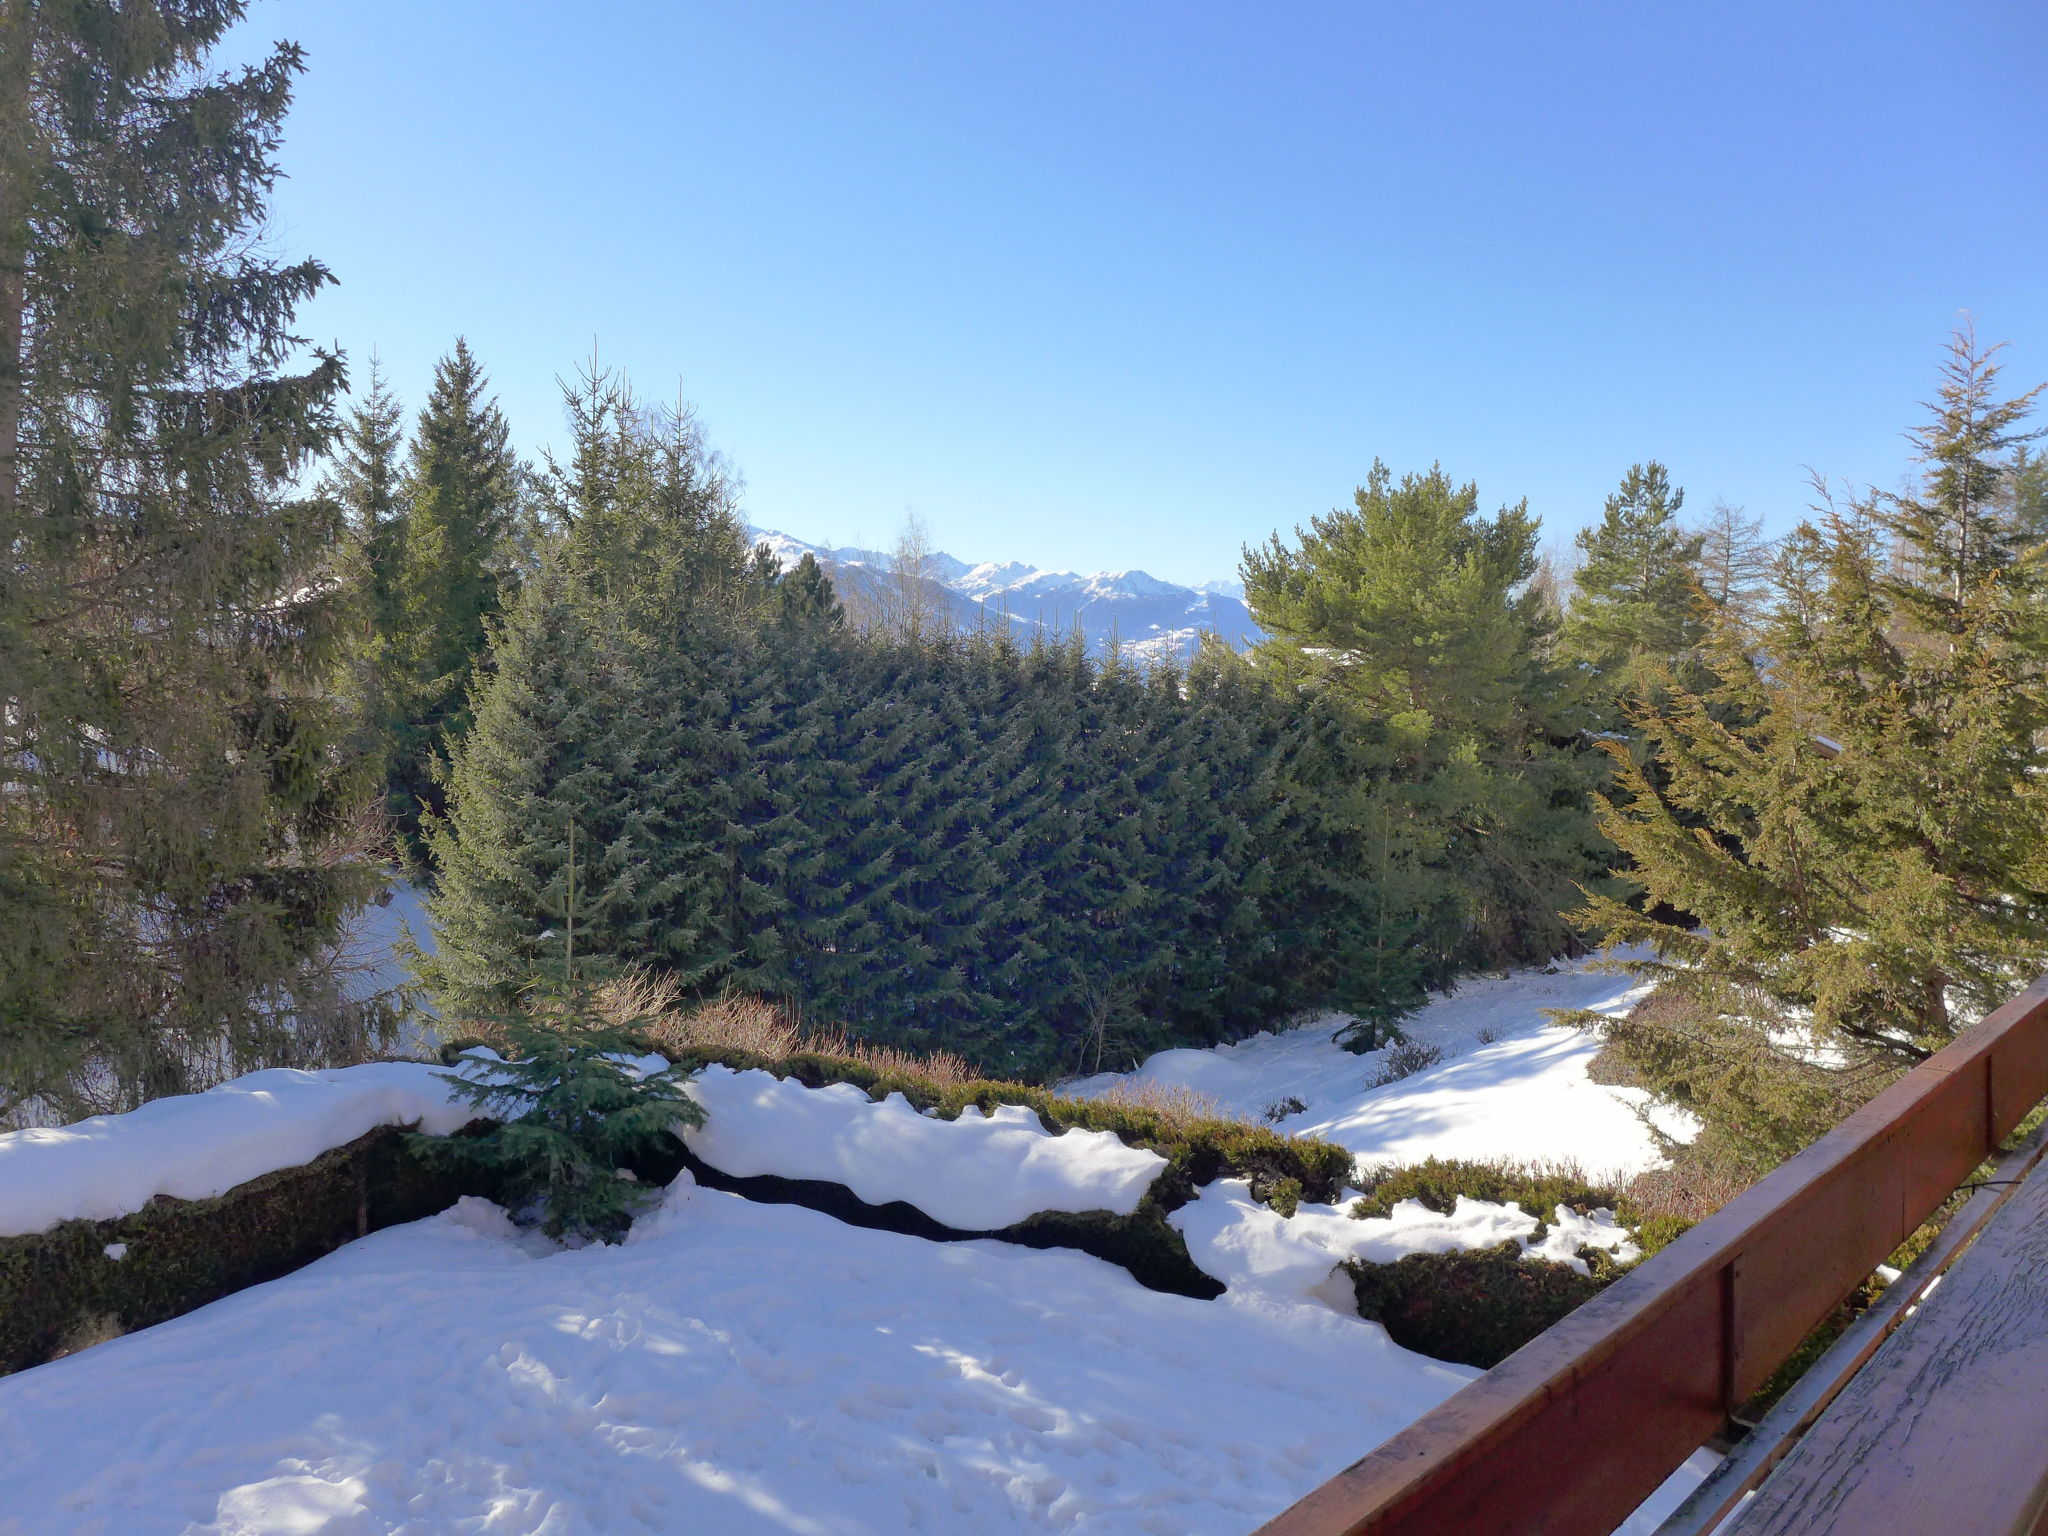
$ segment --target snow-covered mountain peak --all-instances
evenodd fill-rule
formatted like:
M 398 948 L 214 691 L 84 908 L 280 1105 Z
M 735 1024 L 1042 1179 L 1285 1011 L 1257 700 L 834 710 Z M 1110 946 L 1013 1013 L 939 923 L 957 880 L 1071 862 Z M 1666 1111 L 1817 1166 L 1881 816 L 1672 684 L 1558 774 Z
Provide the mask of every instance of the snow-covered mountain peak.
M 926 557 L 925 569 L 960 623 L 971 625 L 998 614 L 1018 631 L 1063 635 L 1079 627 L 1091 651 L 1102 652 L 1113 642 L 1127 650 L 1158 659 L 1186 658 L 1204 630 L 1213 630 L 1235 645 L 1261 638 L 1235 581 L 1218 580 L 1185 587 L 1138 569 L 1089 573 L 1041 569 L 1019 561 L 969 563 L 942 551 Z M 755 540 L 766 545 L 786 570 L 808 553 L 829 569 L 873 573 L 890 572 L 894 561 L 887 553 L 852 547 L 830 548 L 772 530 L 752 530 Z

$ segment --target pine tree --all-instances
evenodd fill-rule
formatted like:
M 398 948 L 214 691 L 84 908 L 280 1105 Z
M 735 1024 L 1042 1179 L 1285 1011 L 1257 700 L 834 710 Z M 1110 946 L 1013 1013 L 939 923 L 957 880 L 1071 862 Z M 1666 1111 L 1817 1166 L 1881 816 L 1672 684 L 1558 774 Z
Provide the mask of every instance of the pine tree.
M 1702 641 L 1704 630 L 1696 599 L 1703 536 L 1687 533 L 1677 521 L 1685 493 L 1671 486 L 1667 469 L 1655 460 L 1631 466 L 1619 489 L 1607 498 L 1601 522 L 1579 532 L 1575 543 L 1581 558 L 1558 643 L 1558 655 L 1590 678 L 1595 695 L 1612 706 L 1629 697 L 1660 669 L 1680 664 Z
M 1560 912 L 1576 900 L 1574 883 L 1596 872 L 1601 846 L 1583 802 L 1592 776 L 1568 693 L 1548 662 L 1551 617 L 1542 593 L 1534 590 L 1536 525 L 1523 504 L 1479 517 L 1475 486 L 1455 486 L 1440 468 L 1396 482 L 1377 462 L 1353 506 L 1316 519 L 1292 549 L 1278 539 L 1246 552 L 1244 572 L 1253 613 L 1270 638 L 1255 653 L 1278 683 L 1342 702 L 1331 751 L 1365 750 L 1376 762 L 1363 784 L 1348 774 L 1326 783 L 1325 813 L 1366 834 L 1383 888 L 1405 887 L 1410 908 L 1369 925 L 1435 949 L 1425 972 L 1548 957 L 1573 943 Z M 1334 796 L 1354 799 L 1340 814 Z
M 117 6 L 0 6 L 0 479 L 0 545 L 10 552 L 0 603 L 0 1103 L 40 1094 L 63 1113 L 119 1107 L 256 1065 L 346 1060 L 390 1020 L 382 1004 L 351 999 L 332 955 L 343 919 L 373 888 L 374 872 L 349 858 L 364 786 L 344 753 L 332 693 L 340 610 L 332 572 L 342 530 L 334 501 L 294 496 L 299 474 L 330 440 L 341 359 L 317 351 L 300 363 L 292 312 L 331 279 L 318 261 L 274 262 L 256 245 L 300 50 L 283 44 L 260 63 L 220 77 L 203 73 L 207 53 L 245 10 L 233 0 Z
M 416 852 L 422 812 L 441 808 L 435 764 L 466 732 L 472 673 L 488 647 L 489 627 L 503 608 L 506 545 L 515 527 L 520 469 L 509 448 L 509 425 L 491 398 L 482 369 L 461 338 L 437 366 L 434 384 L 417 422 L 388 585 L 378 667 L 386 710 L 387 808 L 404 850 Z
M 1699 1110 L 1732 1156 L 1764 1165 L 1794 1149 L 1889 1076 L 1925 1058 L 2048 963 L 2048 800 L 2038 784 L 2048 691 L 2038 619 L 2044 575 L 2020 557 L 2004 496 L 2030 395 L 1998 400 L 1995 362 L 1965 334 L 1956 337 L 1931 419 L 1916 435 L 1924 477 L 1916 496 L 1878 497 L 1797 530 L 1777 565 L 1774 609 L 1755 646 L 1729 615 L 1717 617 L 1709 648 L 1713 685 L 1639 707 L 1637 720 L 1654 753 L 1655 777 L 1618 754 L 1624 800 L 1608 802 L 1602 824 L 1628 856 L 1648 899 L 1643 910 L 1598 898 L 1581 915 L 1615 942 L 1653 944 L 1657 957 L 1627 967 L 1660 981 L 1670 1001 L 1662 1013 L 1610 1031 L 1656 1089 Z

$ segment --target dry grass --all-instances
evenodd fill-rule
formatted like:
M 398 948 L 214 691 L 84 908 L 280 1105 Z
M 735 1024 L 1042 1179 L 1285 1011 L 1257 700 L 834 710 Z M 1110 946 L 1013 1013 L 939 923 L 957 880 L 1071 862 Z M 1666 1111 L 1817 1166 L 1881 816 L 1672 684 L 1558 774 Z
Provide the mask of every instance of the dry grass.
M 954 1052 L 941 1050 L 921 1055 L 890 1046 L 866 1042 L 848 1036 L 842 1029 L 836 1028 L 803 1034 L 797 1047 L 799 1051 L 850 1058 L 878 1072 L 921 1079 L 935 1087 L 950 1087 L 973 1081 L 979 1076 L 966 1060 Z
M 600 1001 L 608 1017 L 647 1036 L 659 1048 L 740 1051 L 778 1063 L 798 1054 L 819 1054 L 851 1059 L 881 1074 L 919 1079 L 937 1089 L 973 1081 L 977 1075 L 965 1058 L 947 1050 L 920 1054 L 851 1037 L 841 1028 L 805 1030 L 787 1008 L 752 994 L 728 994 L 691 1004 L 671 979 L 638 972 L 609 985 Z
M 1670 1167 L 1643 1172 L 1630 1182 L 1626 1191 L 1645 1219 L 1667 1216 L 1695 1222 L 1715 1213 L 1750 1186 L 1751 1179 L 1719 1168 L 1697 1164 L 1681 1153 Z
M 800 1049 L 801 1033 L 785 1011 L 762 998 L 734 993 L 689 1005 L 682 1002 L 677 988 L 665 978 L 655 983 L 637 977 L 632 982 L 642 990 L 637 1028 L 659 1046 L 713 1050 L 736 1050 L 779 1061 Z
M 1174 1133 L 1184 1133 L 1202 1122 L 1218 1122 L 1252 1124 L 1256 1122 L 1227 1108 L 1211 1095 L 1182 1085 L 1123 1079 L 1102 1093 L 1093 1096 L 1094 1102 L 1115 1107 L 1143 1109 L 1159 1115 L 1167 1128 Z

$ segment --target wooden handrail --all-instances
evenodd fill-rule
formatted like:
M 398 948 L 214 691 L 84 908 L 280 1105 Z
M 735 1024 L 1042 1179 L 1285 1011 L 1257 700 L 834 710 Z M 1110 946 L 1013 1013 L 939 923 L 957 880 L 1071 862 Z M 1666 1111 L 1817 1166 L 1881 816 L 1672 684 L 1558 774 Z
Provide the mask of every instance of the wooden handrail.
M 1259 1529 L 1264 1536 L 1607 1536 L 1781 1364 L 1816 1325 L 1943 1202 L 2048 1091 L 2048 978 L 2042 979 L 1849 1116 L 1840 1126 L 1455 1395 Z

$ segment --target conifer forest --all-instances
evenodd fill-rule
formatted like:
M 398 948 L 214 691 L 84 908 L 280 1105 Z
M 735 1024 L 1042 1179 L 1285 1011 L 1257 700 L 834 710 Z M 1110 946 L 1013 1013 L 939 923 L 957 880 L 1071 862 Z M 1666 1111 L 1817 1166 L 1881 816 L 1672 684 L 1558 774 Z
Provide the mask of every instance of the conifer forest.
M 1453 464 L 1363 462 L 1328 510 L 1276 505 L 1244 533 L 1241 580 L 1261 641 L 1207 640 L 1183 661 L 955 619 L 921 595 L 914 538 L 879 585 L 756 547 L 740 482 L 689 408 L 652 403 L 606 366 L 563 359 L 561 452 L 523 458 L 493 379 L 456 316 L 426 397 L 402 401 L 375 363 L 305 342 L 293 315 L 336 277 L 318 259 L 256 242 L 282 162 L 285 115 L 307 62 L 292 44 L 225 72 L 209 56 L 242 4 L 8 4 L 0 12 L 0 1034 L 0 1111 L 105 1112 L 266 1066 L 342 1064 L 376 1054 L 423 1005 L 451 1032 L 514 1007 L 573 926 L 579 957 L 707 1000 L 742 994 L 872 1043 L 958 1053 L 987 1074 L 1041 1082 L 1340 1011 L 1356 1049 L 1384 1046 L 1423 1000 L 1469 977 L 1620 944 L 1661 990 L 1610 1037 L 1641 1083 L 1699 1114 L 1722 1154 L 1750 1166 L 1781 1158 L 2048 964 L 2048 667 L 2048 463 L 2032 449 L 2034 392 L 2005 384 L 1998 349 L 1962 328 L 1938 360 L 1893 493 L 1828 487 L 1775 538 L 1743 507 L 1694 505 L 1649 442 L 1574 539 L 1550 543 L 1513 485 L 1475 485 Z M 406 988 L 351 986 L 348 922 L 401 878 L 423 890 L 439 942 Z M 1779 1048 L 1791 1020 L 1835 1048 L 1826 1061 Z

